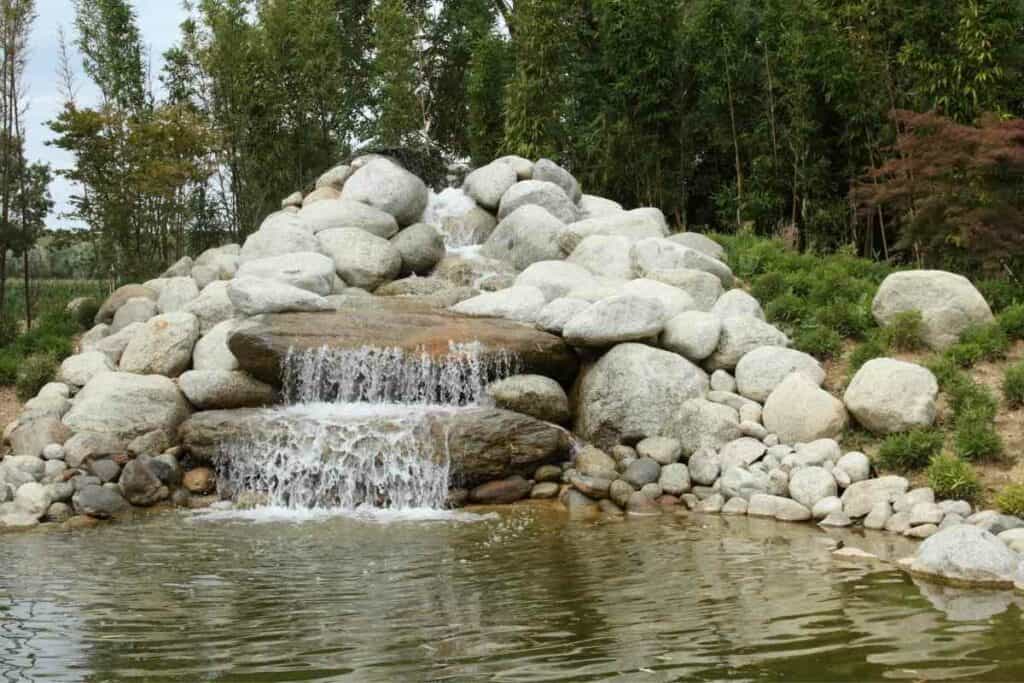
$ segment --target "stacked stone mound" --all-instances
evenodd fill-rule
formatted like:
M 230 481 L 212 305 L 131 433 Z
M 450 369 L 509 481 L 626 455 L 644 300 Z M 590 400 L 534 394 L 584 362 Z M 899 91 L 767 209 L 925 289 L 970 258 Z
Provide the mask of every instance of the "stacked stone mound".
M 386 157 L 363 157 L 323 174 L 312 193 L 291 195 L 244 244 L 223 246 L 175 263 L 160 279 L 119 288 L 103 304 L 77 355 L 64 361 L 58 379 L 30 402 L 6 435 L 12 454 L 0 462 L 0 525 L 25 526 L 74 513 L 105 517 L 130 505 L 148 505 L 176 496 L 183 504 L 213 489 L 212 474 L 203 467 L 187 473 L 189 439 L 214 449 L 217 425 L 246 424 L 244 411 L 276 401 L 273 379 L 234 354 L 252 334 L 252 317 L 290 321 L 289 315 L 360 309 L 363 317 L 375 310 L 431 310 L 460 318 L 500 318 L 562 338 L 559 359 L 576 350 L 569 372 L 510 376 L 488 390 L 497 409 L 571 428 L 581 445 L 572 459 L 537 463 L 454 492 L 453 502 L 507 503 L 527 497 L 560 499 L 574 515 L 650 513 L 681 504 L 698 510 L 891 529 L 921 538 L 970 517 L 971 507 L 959 501 L 936 503 L 929 490 L 912 490 L 902 477 L 874 478 L 866 455 L 843 451 L 838 440 L 851 419 L 882 435 L 934 422 L 938 385 L 927 368 L 886 358 L 866 363 L 840 399 L 822 388 L 826 374 L 817 359 L 790 348 L 786 334 L 766 321 L 760 303 L 735 283 L 721 245 L 697 233 L 671 234 L 664 216 L 655 208 L 626 209 L 609 199 L 584 194 L 572 174 L 550 161 L 505 157 L 468 174 L 463 189 L 474 205 L 451 226 L 423 223 L 430 193 L 422 181 Z M 902 309 L 927 307 L 925 322 L 944 331 L 992 316 L 970 283 L 944 272 L 922 271 L 903 287 L 904 272 L 883 283 L 873 309 L 883 325 Z M 440 229 L 474 235 L 480 247 L 448 253 Z M 922 295 L 930 278 L 947 295 L 940 301 Z M 492 432 L 476 443 L 496 443 Z

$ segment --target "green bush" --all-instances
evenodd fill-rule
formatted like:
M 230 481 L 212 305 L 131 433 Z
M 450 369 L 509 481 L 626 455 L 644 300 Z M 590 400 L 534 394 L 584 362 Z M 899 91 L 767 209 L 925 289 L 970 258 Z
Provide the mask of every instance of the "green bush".
M 851 302 L 837 302 L 820 309 L 815 317 L 818 324 L 836 331 L 840 336 L 848 338 L 862 338 L 873 325 L 873 320 L 867 306 Z
M 850 379 L 867 362 L 874 359 L 886 356 L 887 348 L 878 334 L 872 334 L 864 342 L 860 344 L 851 352 L 848 360 Z
M 959 417 L 968 414 L 972 415 L 987 422 L 991 422 L 997 413 L 999 405 L 996 397 L 988 388 L 975 382 L 964 374 L 956 380 L 945 387 L 950 399 L 950 404 L 955 416 Z
M 824 358 L 837 356 L 841 350 L 842 338 L 838 333 L 831 329 L 817 325 L 800 329 L 793 338 L 794 346 L 801 351 L 820 358 Z
M 809 310 L 807 304 L 799 297 L 793 294 L 784 294 L 769 302 L 765 311 L 767 317 L 770 321 L 794 324 L 798 323 L 809 315 Z
M 926 472 L 929 484 L 938 499 L 960 499 L 970 501 L 976 501 L 981 493 L 981 484 L 972 466 L 956 456 L 948 454 L 935 456 L 931 461 Z
M 952 360 L 943 356 L 935 356 L 925 362 L 925 366 L 935 375 L 940 388 L 948 392 L 952 390 L 953 386 L 963 382 L 967 377 L 956 363 Z
M 998 324 L 1009 338 L 1016 340 L 1020 340 L 1024 339 L 1024 304 L 1016 304 L 1007 308 L 1000 313 L 997 319 Z
M 961 368 L 968 368 L 972 367 L 983 359 L 985 354 L 984 349 L 977 344 L 960 342 L 954 345 L 946 350 L 944 355 Z
M 1019 517 L 1024 517 L 1024 485 L 1018 484 L 1012 484 L 1003 488 L 996 497 L 995 502 L 998 509 L 1003 513 Z
M 1001 459 L 1004 452 L 1002 438 L 996 431 L 990 415 L 983 411 L 974 410 L 962 413 L 956 418 L 954 439 L 956 452 L 963 459 L 973 461 L 993 461 Z
M 879 452 L 878 459 L 879 465 L 886 469 L 905 472 L 926 467 L 933 457 L 940 453 L 944 444 L 944 436 L 939 430 L 922 428 L 903 433 L 890 435 L 882 442 Z
M 895 350 L 904 352 L 920 350 L 925 347 L 923 319 L 919 311 L 907 311 L 896 315 L 887 325 L 884 329 L 884 337 L 889 347 Z
M 1019 408 L 1024 406 L 1024 361 L 1008 368 L 1005 373 L 1002 388 L 1005 400 L 1008 406 L 1012 408 Z
M 2 350 L 0 353 L 0 384 L 5 385 L 12 385 L 16 383 L 18 370 L 22 363 L 22 357 L 8 350 Z
M 73 313 L 80 329 L 87 330 L 93 327 L 95 323 L 95 318 L 100 308 L 100 304 L 96 299 L 90 298 L 86 298 L 76 306 Z
M 1016 304 L 1024 303 L 1024 286 L 1016 282 L 1003 278 L 982 279 L 976 283 L 977 288 L 994 311 L 998 313 Z
M 58 363 L 55 357 L 49 354 L 34 354 L 24 359 L 17 372 L 16 385 L 17 397 L 24 402 L 34 397 L 44 385 L 51 381 L 56 374 Z
M 781 273 L 775 272 L 770 272 L 759 276 L 752 282 L 751 289 L 751 294 L 760 301 L 767 304 L 785 292 L 786 288 L 785 279 Z
M 972 325 L 961 334 L 958 346 L 964 344 L 977 346 L 981 351 L 981 360 L 987 360 L 992 361 L 1004 358 L 1010 346 L 1010 340 L 1005 331 L 996 323 L 992 323 L 984 325 Z

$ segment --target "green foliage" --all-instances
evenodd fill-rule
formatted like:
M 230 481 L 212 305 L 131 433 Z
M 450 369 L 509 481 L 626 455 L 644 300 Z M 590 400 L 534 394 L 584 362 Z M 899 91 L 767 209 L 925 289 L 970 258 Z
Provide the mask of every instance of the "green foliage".
M 975 281 L 975 285 L 988 303 L 994 312 L 998 314 L 1015 305 L 1024 305 L 1024 287 L 1015 280 L 1004 278 L 986 278 Z
M 968 343 L 960 342 L 946 350 L 945 356 L 960 367 L 965 368 L 969 368 L 984 359 L 985 354 L 984 348 L 980 345 L 975 343 Z
M 1002 513 L 1024 518 L 1024 485 L 1020 484 L 1012 484 L 1003 488 L 997 495 L 995 499 L 996 506 Z
M 469 108 L 469 152 L 474 163 L 479 166 L 488 163 L 499 155 L 503 142 L 505 123 L 504 93 L 512 72 L 513 61 L 511 44 L 495 33 L 489 33 L 476 44 L 469 70 L 467 92 Z
M 1024 361 L 1007 368 L 1002 385 L 1002 389 L 1005 401 L 1010 408 L 1019 408 L 1024 406 Z
M 75 308 L 74 313 L 75 318 L 79 326 L 83 330 L 87 330 L 93 327 L 96 316 L 100 308 L 100 304 L 97 299 L 90 298 L 86 298 Z
M 926 467 L 933 457 L 938 456 L 944 445 L 945 437 L 940 431 L 933 429 L 917 429 L 912 431 L 888 436 L 883 442 L 879 450 L 878 463 L 885 469 L 904 472 L 920 469 Z
M 802 328 L 797 332 L 793 340 L 795 348 L 820 358 L 827 358 L 837 356 L 841 350 L 842 344 L 842 338 L 835 330 L 819 325 Z
M 1010 340 L 1007 334 L 998 323 L 989 323 L 991 324 L 969 326 L 960 336 L 959 344 L 963 344 L 977 346 L 981 353 L 980 360 L 993 361 L 1004 358 L 1010 346 Z
M 378 0 L 370 16 L 374 29 L 373 42 L 377 54 L 373 62 L 373 80 L 377 96 L 377 115 L 374 130 L 378 144 L 390 146 L 410 145 L 420 140 L 420 132 L 425 126 L 425 108 L 417 94 L 418 74 L 416 45 L 417 17 L 410 12 L 405 0 Z
M 887 344 L 890 348 L 899 351 L 916 351 L 925 347 L 923 322 L 921 313 L 917 311 L 907 311 L 897 314 L 886 326 L 883 333 Z
M 54 355 L 46 353 L 37 353 L 26 357 L 18 369 L 16 381 L 16 392 L 19 400 L 26 401 L 34 397 L 42 387 L 53 379 L 57 370 L 58 362 Z
M 885 357 L 888 350 L 887 346 L 881 336 L 877 333 L 869 336 L 861 343 L 856 346 L 850 354 L 848 359 L 849 373 L 850 379 L 866 363 L 871 360 L 876 358 Z
M 999 325 L 1008 337 L 1014 340 L 1020 340 L 1024 339 L 1024 303 L 1019 303 L 1008 307 L 1001 312 L 997 319 Z
M 980 482 L 974 468 L 967 462 L 954 455 L 948 454 L 935 456 L 931 461 L 926 472 L 929 485 L 934 491 L 937 498 L 944 499 L 960 499 L 970 501 L 976 501 L 980 496 L 982 491 Z
M 972 461 L 996 461 L 1002 459 L 1004 452 L 1002 438 L 995 429 L 991 416 L 987 410 L 979 409 L 965 411 L 958 414 L 955 424 L 955 450 L 960 457 Z

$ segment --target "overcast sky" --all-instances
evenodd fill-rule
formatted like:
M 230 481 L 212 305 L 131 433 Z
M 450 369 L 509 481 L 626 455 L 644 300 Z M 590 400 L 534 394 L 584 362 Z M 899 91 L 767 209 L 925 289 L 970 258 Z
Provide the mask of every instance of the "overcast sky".
M 56 169 L 70 166 L 70 157 L 59 150 L 44 144 L 54 136 L 45 123 L 58 114 L 62 105 L 57 76 L 59 59 L 58 32 L 62 25 L 69 39 L 73 39 L 73 11 L 72 0 L 37 0 L 38 17 L 33 28 L 26 78 L 30 103 L 27 118 L 27 154 L 30 161 L 47 161 Z M 178 0 L 134 0 L 143 42 L 150 55 L 154 80 L 162 64 L 161 54 L 177 40 L 178 26 L 185 16 Z M 71 189 L 62 179 L 56 179 L 50 189 L 57 204 L 48 224 L 50 228 L 68 226 L 69 220 L 57 216 L 66 209 Z M 80 57 L 76 52 L 73 56 L 78 88 L 78 104 L 88 104 L 97 101 L 95 89 L 90 87 L 82 70 Z

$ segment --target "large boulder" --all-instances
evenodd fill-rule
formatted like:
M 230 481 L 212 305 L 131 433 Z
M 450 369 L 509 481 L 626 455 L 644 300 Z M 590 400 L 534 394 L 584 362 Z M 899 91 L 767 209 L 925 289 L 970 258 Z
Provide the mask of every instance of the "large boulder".
M 518 182 L 509 188 L 501 198 L 498 217 L 501 221 L 522 206 L 533 204 L 542 207 L 549 213 L 564 223 L 572 223 L 577 219 L 578 210 L 575 204 L 558 185 L 550 182 L 537 180 L 527 180 Z
M 578 203 L 582 218 L 596 218 L 624 212 L 622 205 L 615 201 L 610 199 L 594 195 L 582 194 Z
M 316 237 L 302 222 L 296 213 L 278 212 L 267 217 L 259 229 L 248 237 L 240 250 L 239 263 L 255 259 L 294 253 L 319 252 L 320 248 Z
M 89 343 L 82 342 L 81 347 L 83 352 L 96 351 L 104 354 L 116 366 L 129 342 L 144 325 L 144 323 L 134 323 L 114 333 Z
M 595 235 L 622 237 L 628 239 L 631 244 L 646 238 L 662 238 L 668 234 L 667 224 L 664 216 L 659 209 L 643 208 L 596 217 L 588 217 L 567 225 L 560 238 L 560 244 L 564 254 L 571 254 L 585 238 Z
M 495 292 L 487 292 L 460 302 L 451 308 L 453 312 L 470 317 L 494 317 L 526 323 L 533 323 L 546 302 L 544 295 L 539 288 L 528 286 L 516 286 Z
M 666 316 L 670 318 L 686 311 L 694 310 L 696 306 L 692 298 L 685 292 L 677 288 L 658 281 L 644 278 L 629 280 L 621 288 L 621 294 L 653 299 L 659 301 L 665 310 Z
M 238 270 L 237 277 L 254 277 L 279 282 L 324 296 L 331 294 L 335 272 L 334 260 L 320 253 L 306 252 L 273 256 L 250 260 L 242 264 Z
M 707 366 L 712 370 L 733 370 L 744 356 L 758 348 L 767 346 L 784 347 L 789 346 L 789 339 L 782 331 L 770 324 L 750 316 L 737 316 L 723 319 L 718 348 L 707 360 Z
M 199 323 L 197 317 L 189 313 L 170 313 L 155 317 L 146 323 L 130 340 L 121 357 L 119 367 L 121 371 L 146 375 L 152 374 L 175 377 L 188 368 L 191 362 L 193 349 L 200 336 Z
M 392 215 L 361 202 L 338 199 L 330 199 L 306 204 L 298 214 L 298 220 L 306 229 L 315 234 L 326 230 L 342 228 L 358 228 L 376 236 L 387 239 L 395 235 L 399 231 L 398 223 Z
M 698 270 L 690 269 L 669 269 L 667 270 L 656 270 L 648 272 L 645 277 L 673 286 L 687 293 L 693 299 L 695 307 L 701 311 L 711 311 L 714 305 L 722 295 L 724 290 L 720 280 L 713 274 Z
M 346 181 L 340 199 L 361 202 L 394 216 L 400 227 L 410 225 L 418 221 L 427 207 L 429 195 L 426 185 L 415 175 L 387 159 L 374 159 L 355 171 Z
M 503 195 L 518 181 L 516 172 L 509 164 L 496 161 L 473 171 L 466 176 L 463 189 L 477 204 L 486 209 L 493 211 L 497 211 Z
M 127 300 L 116 312 L 110 327 L 110 333 L 115 334 L 136 323 L 144 323 L 160 313 L 157 302 L 146 297 L 138 297 Z
M 733 442 L 741 437 L 739 416 L 736 410 L 726 405 L 709 401 L 703 398 L 695 398 L 682 403 L 671 424 L 672 436 L 680 441 L 684 454 L 693 454 L 703 449 L 721 450 L 728 443 Z
M 198 370 L 214 370 L 229 371 L 238 369 L 238 361 L 228 347 L 228 340 L 231 333 L 240 323 L 234 320 L 226 320 L 216 325 L 198 340 L 193 351 L 193 369 Z
M 506 216 L 491 234 L 480 251 L 483 255 L 511 263 L 517 270 L 522 270 L 537 262 L 561 259 L 561 250 L 558 243 L 559 236 L 565 224 L 541 206 L 528 204 L 520 207 Z
M 700 311 L 685 311 L 669 319 L 660 338 L 660 343 L 663 348 L 679 354 L 694 362 L 698 362 L 710 356 L 718 346 L 722 326 L 721 319 L 716 315 Z
M 726 255 L 725 250 L 722 246 L 712 239 L 703 234 L 691 232 L 683 232 L 671 236 L 670 239 L 689 248 L 695 249 L 719 260 L 724 260 Z
M 937 410 L 938 382 L 931 371 L 919 365 L 887 358 L 879 358 L 866 362 L 856 374 L 844 394 L 844 401 L 848 409 L 862 426 L 875 433 L 888 434 L 907 431 L 917 427 L 931 426 L 936 418 Z
M 333 306 L 324 298 L 311 292 L 281 283 L 254 277 L 239 277 L 230 281 L 227 288 L 227 294 L 234 310 L 245 316 L 252 316 L 270 313 L 323 311 L 332 310 Z
M 341 228 L 322 231 L 317 235 L 323 251 L 333 259 L 338 274 L 348 285 L 372 291 L 378 287 L 397 278 L 402 268 L 402 255 L 389 241 L 356 228 Z
M 824 370 L 818 361 L 808 354 L 799 351 L 778 346 L 764 346 L 755 349 L 744 355 L 737 364 L 735 370 L 735 377 L 740 394 L 755 401 L 764 402 L 775 388 L 792 372 L 799 372 L 820 387 L 826 378 Z
M 724 287 L 730 287 L 733 283 L 733 274 L 727 265 L 701 252 L 682 245 L 665 238 L 649 238 L 638 241 L 632 248 L 631 255 L 634 269 L 638 275 L 645 276 L 649 273 L 662 270 L 693 269 L 710 273 L 718 277 Z
M 148 458 L 140 458 L 126 463 L 121 472 L 118 483 L 124 496 L 131 505 L 142 506 L 150 506 L 169 497 L 170 492 L 154 471 Z
M 235 309 L 228 293 L 229 281 L 216 281 L 209 284 L 201 291 L 199 296 L 185 307 L 184 312 L 192 313 L 199 320 L 201 333 L 206 333 L 218 324 L 232 318 L 235 314 Z
M 576 390 L 577 410 L 574 432 L 602 448 L 609 448 L 618 444 L 636 442 L 650 436 L 677 437 L 675 426 L 679 410 L 688 399 L 700 397 L 708 391 L 709 379 L 702 370 L 678 355 L 640 344 L 628 343 L 615 346 L 583 374 Z
M 508 155 L 497 158 L 495 162 L 507 164 L 512 167 L 516 174 L 518 180 L 528 180 L 532 178 L 533 170 L 533 162 L 521 156 L 515 155 Z
M 117 490 L 108 487 L 92 484 L 81 487 L 74 495 L 72 499 L 74 509 L 77 513 L 101 519 L 107 519 L 128 509 L 128 504 L 123 497 Z
M 115 370 L 115 365 L 106 354 L 98 351 L 88 351 L 68 357 L 62 362 L 56 380 L 73 386 L 80 387 L 85 385 L 95 376 L 101 373 Z
M 53 443 L 63 444 L 71 435 L 59 416 L 52 414 L 42 414 L 31 417 L 23 417 L 19 419 L 16 426 L 8 435 L 11 451 L 15 456 L 26 456 L 39 457 L 47 446 Z
M 184 310 L 187 305 L 199 296 L 200 291 L 194 279 L 189 275 L 169 278 L 161 289 L 157 303 L 159 312 L 164 313 L 178 312 Z
M 836 496 L 838 492 L 837 484 L 832 474 L 824 468 L 814 466 L 798 468 L 792 472 L 789 479 L 789 493 L 791 498 L 812 510 L 819 501 Z
M 420 432 L 426 440 L 422 445 L 424 452 L 439 457 L 448 455 L 453 483 L 469 486 L 517 474 L 532 475 L 539 465 L 562 460 L 568 455 L 569 435 L 563 428 L 511 411 L 488 408 L 470 408 L 465 410 L 428 412 L 423 417 L 425 429 Z M 351 439 L 346 423 L 337 424 L 314 415 L 285 410 L 260 409 L 205 411 L 197 414 L 180 426 L 179 436 L 185 449 L 199 461 L 217 461 L 229 467 L 234 452 L 229 446 L 254 439 L 269 440 L 284 434 L 308 434 L 321 445 L 328 443 L 335 429 L 345 442 Z M 378 418 L 383 428 L 394 419 L 384 414 Z M 298 428 L 297 422 L 309 424 L 314 428 Z
M 95 323 L 111 323 L 117 310 L 129 300 L 136 298 L 147 298 L 155 303 L 158 297 L 158 293 L 150 287 L 136 284 L 129 284 L 116 289 L 104 302 L 95 316 Z
M 401 258 L 401 275 L 427 275 L 447 253 L 443 236 L 433 226 L 422 223 L 416 223 L 404 229 L 390 240 L 391 244 L 398 252 Z
M 632 242 L 628 237 L 613 235 L 590 235 L 582 240 L 569 256 L 567 261 L 583 267 L 596 276 L 608 277 L 625 280 L 630 280 L 633 276 L 632 264 L 629 254 Z
M 772 392 L 765 403 L 763 413 L 763 424 L 770 433 L 777 434 L 783 443 L 805 443 L 820 439 L 837 437 L 845 428 L 848 420 L 846 410 L 842 402 L 825 391 L 801 373 L 795 372 L 787 376 Z
M 92 379 L 76 397 L 73 407 L 64 417 L 63 423 L 76 432 L 92 432 L 112 435 L 127 441 L 144 434 L 158 430 L 172 432 L 190 413 L 189 405 L 172 379 L 157 375 L 140 375 L 129 373 L 104 373 Z
M 557 260 L 534 263 L 522 272 L 515 280 L 516 286 L 531 286 L 536 287 L 542 291 L 547 301 L 552 301 L 558 298 L 564 297 L 574 290 L 583 289 L 594 286 L 597 282 L 594 276 L 586 269 L 578 265 Z
M 245 372 L 217 370 L 194 370 L 183 373 L 178 379 L 178 385 L 182 392 L 192 405 L 201 410 L 224 409 L 265 406 L 273 402 L 274 392 L 271 386 L 253 378 Z
M 543 158 L 534 163 L 532 176 L 533 180 L 552 182 L 562 188 L 568 198 L 575 203 L 579 203 L 582 197 L 582 192 L 579 183 L 573 175 L 553 161 Z
M 545 305 L 538 314 L 535 323 L 538 328 L 553 334 L 562 335 L 565 325 L 576 315 L 592 304 L 582 299 L 564 297 L 555 300 Z
M 765 321 L 765 315 L 759 302 L 752 296 L 742 289 L 732 289 L 722 295 L 712 307 L 711 312 L 724 319 L 730 317 L 741 315 L 751 316 Z
M 572 349 L 559 338 L 524 325 L 504 320 L 461 316 L 453 313 L 404 304 L 391 298 L 377 298 L 371 307 L 350 306 L 331 313 L 270 315 L 235 330 L 229 337 L 230 351 L 237 357 L 240 367 L 262 381 L 275 385 L 281 382 L 281 363 L 290 350 L 299 353 L 326 347 L 337 351 L 358 350 L 368 347 L 395 348 L 417 356 L 421 354 L 440 360 L 449 356 L 451 345 L 479 343 L 481 362 L 486 365 L 514 359 L 518 373 L 547 375 L 565 385 L 573 382 L 579 364 Z
M 343 188 L 346 181 L 353 171 L 352 166 L 345 164 L 341 164 L 333 167 L 319 176 L 315 184 L 315 188 L 318 189 L 325 187 L 329 187 L 339 191 Z
M 633 296 L 614 296 L 594 303 L 570 319 L 563 329 L 563 337 L 572 345 L 586 347 L 606 347 L 625 342 L 642 340 L 657 336 L 664 328 L 666 313 L 664 306 L 656 299 Z
M 1010 588 L 1020 579 L 1020 556 L 990 532 L 971 525 L 962 524 L 942 529 L 921 544 L 909 568 L 912 573 L 948 583 Z
M 852 518 L 864 517 L 869 514 L 874 506 L 880 503 L 891 503 L 906 493 L 909 487 L 909 482 L 903 477 L 888 475 L 854 483 L 847 487 L 842 496 L 843 510 L 845 514 Z
M 963 276 L 943 271 L 917 270 L 892 273 L 883 281 L 873 301 L 872 310 L 875 319 L 883 326 L 890 324 L 899 314 L 916 310 L 922 314 L 925 342 L 934 349 L 942 350 L 956 343 L 961 333 L 970 325 L 992 322 L 993 314 L 985 299 L 969 280 Z
M 570 416 L 569 400 L 564 390 L 556 380 L 540 375 L 515 375 L 488 385 L 487 392 L 498 407 L 527 415 L 542 420 L 561 424 L 567 422 Z

